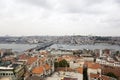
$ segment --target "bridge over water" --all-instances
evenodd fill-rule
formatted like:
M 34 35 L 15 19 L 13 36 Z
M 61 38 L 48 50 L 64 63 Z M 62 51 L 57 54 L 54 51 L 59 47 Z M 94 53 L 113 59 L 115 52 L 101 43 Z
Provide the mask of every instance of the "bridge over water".
M 50 42 L 46 43 L 40 44 L 36 47 L 28 50 L 29 51 L 35 50 L 38 51 L 44 49 L 54 44 L 54 42 Z

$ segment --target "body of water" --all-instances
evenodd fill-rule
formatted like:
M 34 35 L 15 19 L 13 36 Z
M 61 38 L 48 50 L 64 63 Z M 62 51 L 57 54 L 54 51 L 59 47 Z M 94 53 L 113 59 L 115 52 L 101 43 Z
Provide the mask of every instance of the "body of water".
M 118 45 L 105 44 L 101 44 L 89 45 L 81 45 L 77 46 L 67 45 L 59 44 L 55 44 L 50 47 L 51 48 L 60 49 L 71 50 L 75 50 L 82 49 L 80 50 L 84 49 L 88 49 L 92 50 L 97 49 L 109 49 L 120 50 L 120 46 Z
M 105 44 L 101 44 L 89 45 L 83 45 L 75 46 L 69 45 L 57 44 L 54 44 L 48 48 L 62 49 L 67 50 L 71 50 L 84 49 L 92 49 L 90 50 L 99 49 L 109 49 L 120 50 L 120 46 L 116 45 Z M 37 44 L 0 44 L 0 49 L 12 49 L 14 51 L 21 52 L 31 48 L 33 48 L 37 46 Z
M 31 48 L 33 48 L 37 46 L 37 44 L 0 44 L 0 49 L 12 49 L 14 51 L 21 52 Z

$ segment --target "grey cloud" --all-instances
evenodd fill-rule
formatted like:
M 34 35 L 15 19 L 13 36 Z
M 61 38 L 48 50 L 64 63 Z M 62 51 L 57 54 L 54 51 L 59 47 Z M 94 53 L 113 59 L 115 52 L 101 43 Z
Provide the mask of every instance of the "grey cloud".
M 87 14 L 91 13 L 89 14 L 94 13 L 98 13 L 96 14 L 100 13 L 94 10 L 93 12 L 92 10 L 91 12 L 90 7 L 96 4 L 99 4 L 105 1 L 106 0 L 74 0 L 76 1 L 70 0 L 55 0 L 57 1 L 53 0 L 17 0 L 15 1 L 20 2 L 28 4 L 35 6 L 37 6 L 50 9 L 53 10 L 54 8 L 54 11 L 60 11 L 58 12 L 62 11 L 60 12 L 74 13 L 89 13 Z M 58 7 L 57 8 L 56 10 L 55 7 L 57 6 L 60 6 Z
M 39 6 L 43 5 L 41 6 L 46 5 L 47 2 L 45 1 L 47 0 L 20 0 L 18 1 L 29 3 L 35 5 L 41 5 Z
M 114 29 L 112 30 L 117 29 L 119 30 L 120 28 L 120 16 L 115 14 L 116 15 L 112 14 L 110 16 L 110 14 L 106 16 L 104 16 L 104 20 L 103 18 L 100 23 L 105 27 L 104 25 L 106 24 L 107 26 L 106 27 L 110 29 Z M 120 13 L 120 12 L 119 11 L 119 13 Z
M 20 0 L 16 1 L 19 2 L 29 4 L 34 6 L 38 6 L 39 8 L 39 6 L 45 8 L 51 8 L 51 6 L 48 2 L 47 0 Z
M 25 35 L 24 32 L 29 28 L 29 33 L 30 32 L 37 33 L 41 32 L 44 33 L 51 33 L 55 34 L 60 31 L 63 32 L 64 35 L 66 33 L 63 31 L 69 31 L 69 29 L 71 29 L 69 33 L 74 33 L 74 31 L 78 34 L 83 31 L 84 34 L 84 30 L 87 30 L 86 33 L 91 31 L 92 32 L 100 32 L 96 30 L 100 30 L 104 32 L 105 34 L 104 26 L 105 28 L 114 29 L 115 25 L 117 27 L 119 27 L 120 23 L 120 15 L 119 17 L 120 11 L 120 6 L 117 4 L 120 4 L 120 1 L 118 0 L 0 0 L 0 26 L 10 27 L 11 25 L 11 30 L 17 29 L 16 26 L 24 26 L 23 29 L 24 31 L 22 35 Z M 57 29 L 55 33 L 45 30 L 51 27 Z M 68 28 L 69 25 L 72 28 Z M 9 24 L 8 26 L 4 24 Z M 103 30 L 100 28 L 101 26 L 103 29 Z M 72 32 L 73 28 L 75 30 Z M 8 31 L 9 33 L 9 30 L 5 31 L 7 32 Z M 3 31 L 6 30 L 5 28 Z M 76 31 L 77 29 L 78 31 L 78 32 Z M 31 27 L 30 29 L 29 26 Z M 34 27 L 37 26 L 36 28 Z M 113 33 L 115 36 L 114 32 Z M 34 28 L 34 32 L 33 30 Z M 81 31 L 79 31 L 80 29 Z M 16 23 L 18 24 L 15 24 Z M 73 26 L 75 27 L 72 27 Z M 40 30 L 42 31 L 39 31 Z
M 104 22 L 107 22 L 110 26 L 108 27 L 115 28 L 120 28 L 120 17 L 118 18 L 119 17 L 115 18 L 117 17 L 113 18 L 109 19 L 111 18 L 106 19 L 108 20 Z
M 103 0 L 74 0 L 76 1 L 71 0 L 67 1 L 69 0 L 61 0 L 60 3 L 61 3 L 61 7 L 62 7 L 61 11 L 71 13 L 100 13 L 96 11 L 99 11 L 97 10 L 89 10 L 91 9 L 93 5 L 101 4 L 101 3 L 105 1 Z
M 113 19 L 109 19 L 106 21 L 113 22 L 119 22 L 120 24 L 120 18 L 111 18 Z
M 117 8 L 119 7 L 117 5 L 119 4 L 115 1 L 117 0 L 74 0 L 76 1 L 71 0 L 67 1 L 69 0 L 60 0 L 59 2 L 61 6 L 57 9 L 59 9 L 59 11 L 64 12 L 70 14 L 68 13 L 75 14 L 79 14 L 94 15 L 98 15 L 111 14 L 112 11 L 113 13 L 116 8 L 115 6 L 117 6 Z
M 120 0 L 114 0 L 118 3 L 120 3 Z

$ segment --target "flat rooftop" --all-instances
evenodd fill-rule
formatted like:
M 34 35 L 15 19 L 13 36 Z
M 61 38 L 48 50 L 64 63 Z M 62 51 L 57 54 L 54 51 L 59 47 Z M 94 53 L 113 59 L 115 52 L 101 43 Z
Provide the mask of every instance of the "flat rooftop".
M 6 67 L 10 65 L 12 63 L 9 61 L 3 61 L 5 62 L 1 61 L 0 62 L 0 66 L 2 66 Z
M 83 79 L 83 75 L 79 73 L 74 72 L 70 72 L 58 71 L 60 72 L 56 72 L 50 77 L 48 77 L 44 80 L 65 80 L 63 79 L 68 80 L 66 79 L 75 80 L 81 80 L 82 77 Z
M 6 70 L 10 69 L 14 69 L 19 66 L 23 64 L 15 63 L 5 63 L 7 62 L 3 63 L 4 62 L 0 63 L 1 65 L 0 64 L 0 69 Z M 4 65 L 5 64 L 7 65 Z

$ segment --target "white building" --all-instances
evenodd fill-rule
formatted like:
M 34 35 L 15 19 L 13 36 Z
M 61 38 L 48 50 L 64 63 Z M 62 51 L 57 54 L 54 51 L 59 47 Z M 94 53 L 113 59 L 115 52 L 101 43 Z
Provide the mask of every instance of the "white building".
M 24 75 L 25 71 L 24 63 L 22 62 L 16 62 L 18 63 L 11 64 L 7 66 L 4 66 L 0 67 L 0 77 L 8 77 L 13 80 L 21 80 L 23 75 Z
M 53 50 L 52 49 L 51 54 L 55 55 L 59 55 L 58 54 L 60 55 L 67 54 L 73 54 L 73 52 L 71 51 L 59 50 Z
M 104 65 L 116 67 L 120 67 L 120 62 L 113 61 L 109 61 L 100 59 L 96 59 L 96 63 L 103 64 Z
M 90 76 L 91 72 L 93 74 L 101 74 L 101 68 L 100 64 L 91 62 L 87 62 L 87 68 L 88 66 L 87 72 L 88 76 L 88 80 L 90 80 Z
M 84 63 L 84 61 L 74 62 L 76 61 L 70 61 L 70 65 L 69 63 L 70 67 L 70 68 L 74 69 L 79 67 L 83 67 Z
M 71 79 L 72 80 L 72 79 L 79 80 L 83 80 L 83 74 L 82 73 L 70 72 L 65 72 L 61 71 L 59 72 L 55 72 L 51 77 L 47 77 L 46 80 L 61 80 L 67 78 Z

